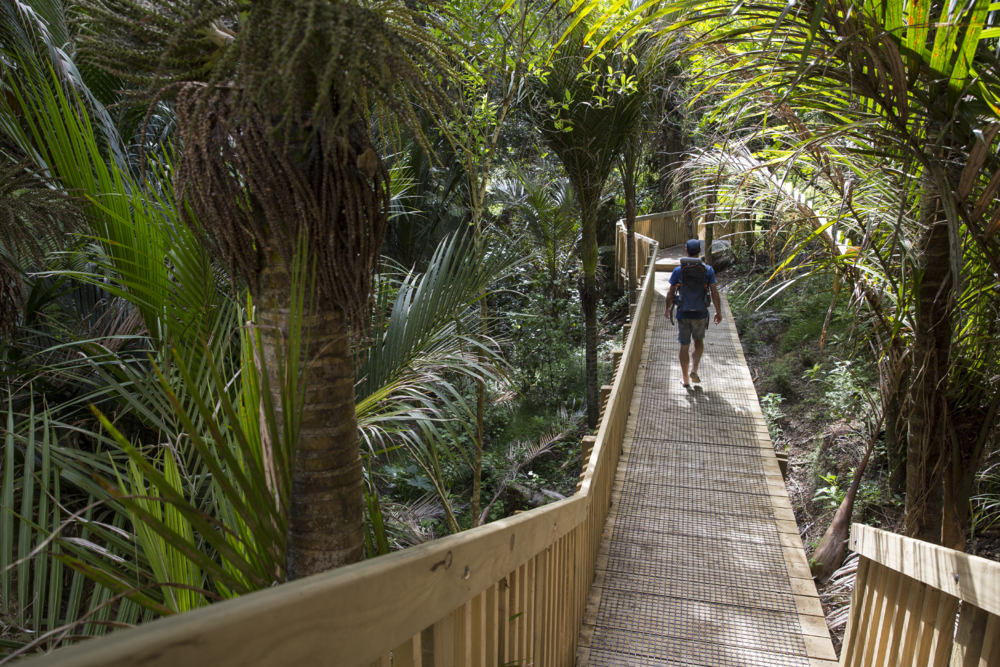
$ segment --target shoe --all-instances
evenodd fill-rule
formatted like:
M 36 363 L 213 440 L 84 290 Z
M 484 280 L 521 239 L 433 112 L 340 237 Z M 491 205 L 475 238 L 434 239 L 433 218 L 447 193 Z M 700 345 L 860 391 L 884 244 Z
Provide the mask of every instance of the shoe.
M 690 373 L 690 380 L 696 383 L 700 383 L 700 379 L 699 375 L 695 372 L 691 372 L 693 373 Z
M 686 384 L 682 381 L 681 380 L 681 385 L 686 389 L 690 390 L 691 389 L 691 385 L 690 384 Z

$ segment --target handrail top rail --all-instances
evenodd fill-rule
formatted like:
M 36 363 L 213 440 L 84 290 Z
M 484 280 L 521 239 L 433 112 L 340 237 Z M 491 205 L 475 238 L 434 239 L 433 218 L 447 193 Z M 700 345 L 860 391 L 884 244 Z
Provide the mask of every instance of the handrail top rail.
M 990 613 L 1000 615 L 1000 563 L 944 547 L 854 522 L 851 529 L 849 546 L 862 556 L 958 598 Z
M 671 210 L 669 211 L 665 211 L 641 215 L 634 218 L 636 222 L 672 217 L 679 217 L 683 214 L 683 210 Z M 618 221 L 624 223 L 624 218 Z

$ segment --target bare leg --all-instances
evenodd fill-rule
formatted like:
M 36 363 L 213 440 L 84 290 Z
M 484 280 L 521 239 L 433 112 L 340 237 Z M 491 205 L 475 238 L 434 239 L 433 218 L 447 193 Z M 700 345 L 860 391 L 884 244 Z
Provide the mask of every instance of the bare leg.
M 679 357 L 682 374 L 682 381 L 684 385 L 690 385 L 689 368 L 689 345 L 680 345 Z
M 699 363 L 704 350 L 704 340 L 694 340 L 694 349 L 691 367 L 691 374 L 697 374 Z

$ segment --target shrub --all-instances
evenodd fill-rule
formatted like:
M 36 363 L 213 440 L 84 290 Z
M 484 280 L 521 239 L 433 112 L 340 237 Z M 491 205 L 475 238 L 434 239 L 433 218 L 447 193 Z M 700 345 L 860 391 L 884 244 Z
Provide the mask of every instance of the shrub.
M 761 407 L 772 441 L 776 442 L 781 438 L 783 431 L 778 421 L 783 418 L 784 414 L 780 408 L 780 403 L 786 400 L 781 395 L 773 393 L 769 393 L 760 398 Z

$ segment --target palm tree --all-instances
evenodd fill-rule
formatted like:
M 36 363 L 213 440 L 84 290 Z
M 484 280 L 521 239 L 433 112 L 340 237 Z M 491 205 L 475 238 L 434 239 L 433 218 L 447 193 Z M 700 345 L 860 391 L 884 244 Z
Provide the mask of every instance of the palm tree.
M 559 317 L 559 302 L 566 297 L 566 273 L 573 270 L 576 260 L 571 250 L 579 238 L 579 222 L 573 190 L 568 181 L 563 178 L 549 180 L 539 176 L 529 176 L 518 172 L 513 178 L 497 181 L 493 186 L 493 195 L 508 208 L 516 212 L 518 221 L 524 224 L 524 238 L 528 241 L 531 254 L 535 259 L 539 271 L 546 275 L 547 297 L 550 302 L 550 316 Z
M 969 396 L 970 380 L 955 371 L 963 365 L 953 338 L 957 326 L 966 319 L 961 306 L 962 283 L 978 261 L 998 266 L 1000 248 L 983 225 L 982 218 L 993 198 L 984 187 L 999 164 L 987 149 L 997 132 L 987 124 L 1000 116 L 995 100 L 1000 72 L 987 46 L 980 40 L 988 14 L 988 3 L 973 3 L 960 8 L 939 7 L 929 1 L 909 3 L 905 16 L 896 3 L 878 2 L 851 16 L 838 3 L 826 8 L 830 30 L 814 32 L 818 47 L 837 53 L 809 68 L 805 80 L 816 78 L 816 89 L 806 95 L 816 102 L 825 88 L 831 93 L 849 82 L 863 104 L 870 140 L 889 154 L 912 162 L 919 200 L 911 273 L 914 312 L 908 414 L 906 531 L 915 537 L 963 549 L 970 485 L 985 450 L 979 428 L 967 434 L 952 425 Z M 996 413 L 987 402 L 979 409 Z
M 583 270 L 580 292 L 585 321 L 586 335 L 587 419 L 589 428 L 596 428 L 599 416 L 597 365 L 597 269 L 598 263 L 597 214 L 606 182 L 641 116 L 644 97 L 638 93 L 637 77 L 624 75 L 626 53 L 621 50 L 602 52 L 597 59 L 598 50 L 586 38 L 589 24 L 580 19 L 566 37 L 559 55 L 554 57 L 547 70 L 531 80 L 530 110 L 545 141 L 560 160 L 573 187 L 580 207 L 582 236 L 581 255 Z
M 386 228 L 390 196 L 388 174 L 369 137 L 370 113 L 391 112 L 420 137 L 420 126 L 413 103 L 415 94 L 429 110 L 440 109 L 447 101 L 431 73 L 448 69 L 433 34 L 434 16 L 409 9 L 403 2 L 331 3 L 320 0 L 274 0 L 247 5 L 222 1 L 199 4 L 194 11 L 187 3 L 164 0 L 140 4 L 101 0 L 84 0 L 81 51 L 94 64 L 131 82 L 137 102 L 148 104 L 165 97 L 174 97 L 182 145 L 175 175 L 184 221 L 201 235 L 207 248 L 225 261 L 232 278 L 244 280 L 253 293 L 271 397 L 283 437 L 295 443 L 287 553 L 287 578 L 293 579 L 359 560 L 364 555 L 362 477 L 355 413 L 352 345 L 364 342 L 372 276 Z M 307 262 L 314 272 L 315 292 L 303 317 L 301 366 L 308 371 L 309 387 L 299 412 L 280 402 L 279 359 L 290 345 L 292 282 L 290 270 L 298 241 L 307 237 Z
M 789 146 L 788 174 L 802 182 L 822 182 L 838 202 L 833 219 L 811 218 L 812 236 L 836 245 L 829 228 L 853 217 L 863 244 L 859 256 L 875 259 L 856 283 L 881 327 L 877 340 L 890 358 L 901 358 L 899 339 L 912 332 L 907 344 L 909 394 L 906 409 L 906 530 L 911 535 L 961 548 L 972 480 L 995 428 L 996 402 L 988 398 L 989 366 L 975 350 L 993 331 L 978 317 L 996 297 L 980 284 L 970 293 L 969 278 L 979 279 L 1000 265 L 995 224 L 983 217 L 994 209 L 994 189 L 989 184 L 1000 163 L 989 148 L 996 136 L 998 73 L 995 59 L 985 41 L 989 5 L 979 2 L 953 7 L 920 0 L 903 5 L 887 0 L 858 7 L 845 2 L 821 0 L 802 3 L 792 17 L 784 3 L 759 2 L 741 7 L 745 14 L 730 16 L 707 6 L 684 25 L 714 29 L 704 41 L 719 44 L 742 38 L 748 42 L 748 52 L 733 54 L 725 70 L 740 75 L 733 111 L 746 123 L 746 100 L 751 97 L 771 103 L 770 130 Z M 856 157 L 870 154 L 899 170 L 904 177 L 896 192 L 895 219 L 884 222 L 881 214 L 864 214 L 854 205 Z M 959 414 L 974 414 L 982 429 L 955 429 Z M 879 279 L 899 289 L 882 297 L 875 288 Z M 830 262 L 850 274 L 852 267 L 835 252 Z
M 635 90 L 636 102 L 642 105 L 642 112 L 634 117 L 634 127 L 628 132 L 628 139 L 618 161 L 618 169 L 622 180 L 627 238 L 628 291 L 630 304 L 636 304 L 637 283 L 635 261 L 636 182 L 643 152 L 649 139 L 654 115 L 654 95 L 666 76 L 667 66 L 665 49 L 666 41 L 660 39 L 653 31 L 642 31 L 632 41 L 623 43 L 618 48 L 623 50 L 621 61 L 624 76 L 635 77 Z M 654 15 L 660 3 L 652 3 L 645 7 L 645 3 L 633 1 L 633 11 L 643 8 L 641 16 Z

